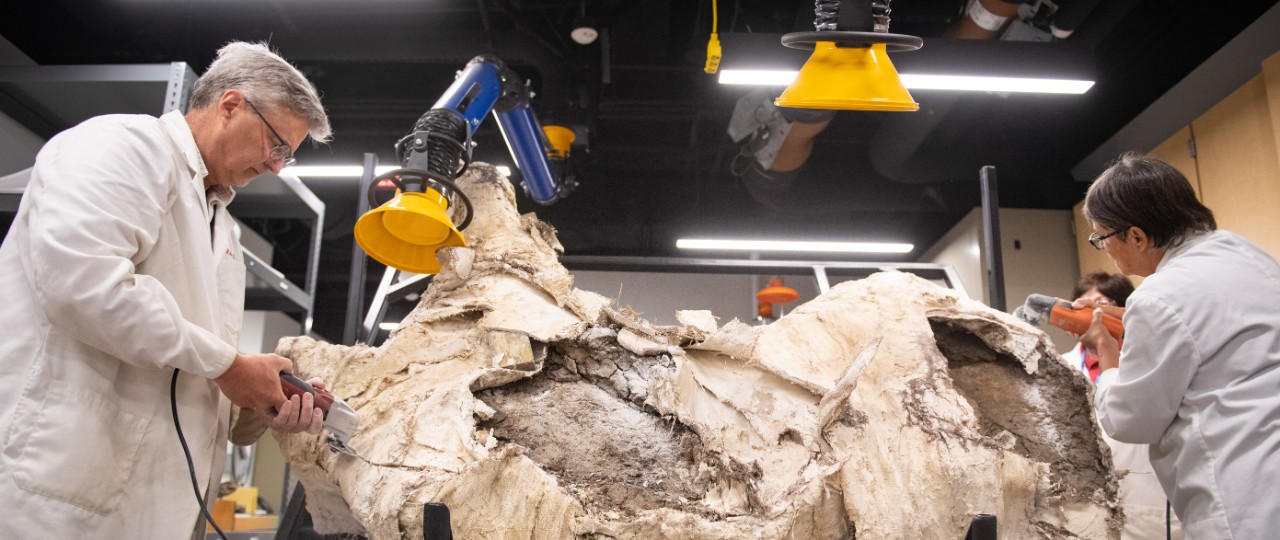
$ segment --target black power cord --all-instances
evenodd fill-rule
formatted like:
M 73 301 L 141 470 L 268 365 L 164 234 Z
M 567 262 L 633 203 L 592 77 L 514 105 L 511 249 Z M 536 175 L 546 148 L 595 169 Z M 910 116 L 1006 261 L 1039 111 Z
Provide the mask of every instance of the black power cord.
M 171 382 L 170 395 L 172 416 L 177 434 L 179 439 L 187 462 L 194 493 L 200 508 L 207 521 L 215 530 L 222 540 L 228 540 L 228 538 L 211 516 L 206 505 L 206 501 L 200 492 L 191 454 L 180 425 L 176 403 L 176 388 L 179 371 L 174 369 Z

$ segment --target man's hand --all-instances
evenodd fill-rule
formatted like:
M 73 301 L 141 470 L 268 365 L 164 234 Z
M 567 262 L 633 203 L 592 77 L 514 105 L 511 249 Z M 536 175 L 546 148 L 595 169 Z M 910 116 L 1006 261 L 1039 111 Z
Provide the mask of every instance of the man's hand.
M 269 354 L 238 354 L 230 367 L 224 374 L 214 379 L 224 394 L 235 404 L 244 409 L 250 409 L 269 418 L 276 417 L 275 413 L 286 401 L 279 377 L 280 371 L 292 372 L 292 364 L 290 360 L 279 355 Z
M 1120 343 L 1111 335 L 1102 322 L 1104 311 L 1100 308 L 1095 308 L 1093 314 L 1092 321 L 1087 331 L 1081 336 L 1081 340 L 1089 354 L 1098 360 L 1100 372 L 1108 369 L 1118 368 L 1119 361 Z
M 323 427 L 323 411 L 319 408 L 314 406 L 314 396 L 310 393 L 304 393 L 300 396 L 294 395 L 280 406 L 277 414 L 267 416 L 268 426 L 274 430 L 287 433 L 307 432 L 313 434 L 319 434 Z M 307 381 L 309 385 L 318 390 L 322 390 L 326 387 L 319 378 L 313 378 Z
M 1096 309 L 1101 309 L 1105 314 L 1110 315 L 1118 319 L 1123 319 L 1126 308 L 1110 304 L 1100 304 L 1092 300 L 1083 298 L 1079 298 L 1072 302 L 1072 309 L 1079 309 L 1085 308 Z

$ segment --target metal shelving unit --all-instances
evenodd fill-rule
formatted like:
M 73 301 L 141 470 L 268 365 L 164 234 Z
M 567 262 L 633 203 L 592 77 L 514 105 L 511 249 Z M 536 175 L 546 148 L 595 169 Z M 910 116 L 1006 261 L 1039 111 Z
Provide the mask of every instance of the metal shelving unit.
M 45 139 L 94 116 L 119 113 L 160 115 L 175 110 L 185 110 L 197 76 L 184 62 L 168 64 L 72 65 L 46 66 L 0 66 L 0 110 Z M 293 218 L 305 222 L 311 229 L 304 285 L 298 286 L 255 254 L 245 249 L 247 309 L 295 313 L 301 315 L 304 334 L 311 334 L 324 212 L 324 204 L 296 177 L 265 174 L 239 190 L 228 211 L 236 218 Z M 0 212 L 15 212 L 27 182 L 20 172 L 0 186 Z

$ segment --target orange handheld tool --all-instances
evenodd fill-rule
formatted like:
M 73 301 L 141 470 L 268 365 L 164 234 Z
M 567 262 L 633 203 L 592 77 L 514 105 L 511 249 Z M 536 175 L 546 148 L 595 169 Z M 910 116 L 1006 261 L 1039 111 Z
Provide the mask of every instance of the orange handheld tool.
M 1073 309 L 1071 301 L 1040 294 L 1031 294 L 1024 305 L 1015 309 L 1014 315 L 1024 321 L 1037 326 L 1043 321 L 1067 331 L 1078 335 L 1084 333 L 1092 323 L 1092 310 L 1087 308 Z M 1115 339 L 1119 340 L 1123 339 L 1124 329 L 1121 319 L 1104 313 L 1102 322 L 1108 331 Z

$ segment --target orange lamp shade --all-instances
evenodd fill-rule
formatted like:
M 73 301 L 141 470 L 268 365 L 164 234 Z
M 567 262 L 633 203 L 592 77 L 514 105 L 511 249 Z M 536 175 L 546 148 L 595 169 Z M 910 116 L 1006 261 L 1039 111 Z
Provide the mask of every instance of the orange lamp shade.
M 769 286 L 759 291 L 756 296 L 758 302 L 765 303 L 786 303 L 794 301 L 798 299 L 798 292 L 794 289 L 784 286 L 782 280 L 777 278 L 774 278 L 769 280 Z

